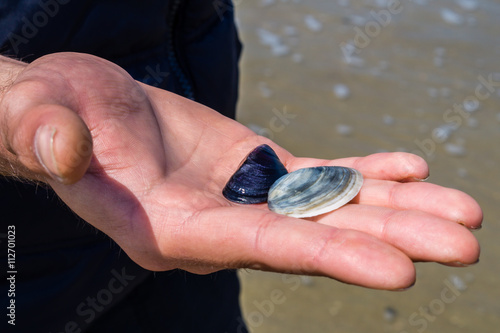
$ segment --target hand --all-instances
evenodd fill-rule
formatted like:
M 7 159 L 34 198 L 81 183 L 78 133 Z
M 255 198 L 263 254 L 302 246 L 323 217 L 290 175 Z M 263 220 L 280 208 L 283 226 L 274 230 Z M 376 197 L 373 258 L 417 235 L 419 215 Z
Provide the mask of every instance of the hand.
M 419 157 L 404 153 L 388 153 L 330 161 L 295 157 L 265 138 L 256 135 L 245 127 L 201 105 L 165 91 L 135 82 L 120 68 L 104 60 L 89 55 L 64 53 L 43 57 L 26 67 L 5 95 L 0 107 L 4 143 L 15 155 L 9 156 L 12 164 L 28 168 L 37 178 L 45 180 L 76 213 L 115 240 L 135 262 L 151 270 L 183 269 L 202 274 L 226 268 L 250 268 L 285 272 L 328 276 L 345 282 L 373 288 L 398 289 L 414 284 L 415 272 L 412 261 L 434 261 L 451 265 L 466 265 L 476 263 L 480 247 L 468 228 L 480 228 L 482 213 L 476 202 L 465 193 L 420 181 L 428 176 L 427 164 Z M 289 171 L 308 166 L 323 165 L 339 165 L 357 168 L 365 177 L 365 184 L 354 202 L 328 214 L 308 220 L 286 217 L 268 211 L 265 204 L 247 206 L 230 203 L 220 195 L 222 188 L 243 159 L 254 148 L 264 142 L 273 147 Z

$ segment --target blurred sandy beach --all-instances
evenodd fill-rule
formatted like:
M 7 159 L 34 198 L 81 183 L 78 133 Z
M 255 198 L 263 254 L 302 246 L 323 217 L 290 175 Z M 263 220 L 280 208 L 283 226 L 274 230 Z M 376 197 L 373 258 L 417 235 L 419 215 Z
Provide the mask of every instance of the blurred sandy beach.
M 481 263 L 467 268 L 451 268 L 436 264 L 417 263 L 417 284 L 405 292 L 375 291 L 346 285 L 330 279 L 293 276 L 252 271 L 240 271 L 243 290 L 242 302 L 250 332 L 357 332 L 407 332 L 497 332 L 500 325 L 500 213 L 497 207 L 500 199 L 500 147 L 500 1 L 488 0 L 400 0 L 332 0 L 261 0 L 257 1 L 235 0 L 235 8 L 245 52 L 241 64 L 241 84 L 238 120 L 258 133 L 271 138 L 296 155 L 326 158 L 360 156 L 383 151 L 405 151 L 419 154 L 429 162 L 431 173 L 430 182 L 459 189 L 473 196 L 483 208 L 485 218 L 482 229 L 475 233 L 482 247 Z

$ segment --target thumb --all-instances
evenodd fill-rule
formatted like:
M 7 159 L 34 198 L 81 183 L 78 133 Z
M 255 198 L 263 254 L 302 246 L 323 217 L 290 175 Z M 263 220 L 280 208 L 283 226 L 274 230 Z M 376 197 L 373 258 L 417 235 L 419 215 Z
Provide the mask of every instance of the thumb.
M 29 106 L 22 102 L 16 103 L 8 103 L 3 105 L 4 112 L 2 122 L 2 139 L 6 148 L 15 155 L 15 160 L 23 166 L 39 176 L 48 177 L 65 184 L 75 183 L 83 176 L 89 166 L 92 154 L 92 140 L 90 132 L 81 118 L 69 108 L 57 104 L 27 103 Z

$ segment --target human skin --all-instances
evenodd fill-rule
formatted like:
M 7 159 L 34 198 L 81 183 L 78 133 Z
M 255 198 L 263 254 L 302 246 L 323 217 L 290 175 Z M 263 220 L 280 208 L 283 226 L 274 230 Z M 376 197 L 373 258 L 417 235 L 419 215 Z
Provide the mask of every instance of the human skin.
M 327 276 L 348 283 L 372 288 L 396 290 L 410 287 L 415 281 L 414 261 L 432 261 L 454 266 L 470 265 L 478 262 L 480 247 L 470 230 L 481 228 L 482 212 L 478 204 L 466 193 L 425 182 L 429 168 L 421 157 L 406 153 L 384 153 L 334 160 L 324 160 L 296 157 L 266 138 L 257 135 L 242 125 L 204 106 L 169 92 L 134 81 L 124 70 L 105 60 L 89 55 L 73 53 L 56 53 L 40 58 L 29 65 L 0 57 L 0 174 L 47 183 L 75 213 L 113 239 L 135 262 L 147 269 L 160 271 L 178 268 L 201 274 L 228 268 L 249 268 L 273 271 Z M 247 206 L 232 203 L 223 198 L 221 190 L 244 158 L 252 149 L 263 143 L 270 144 L 289 171 L 309 166 L 336 165 L 357 168 L 364 176 L 365 182 L 358 196 L 349 204 L 333 212 L 309 219 L 298 219 L 271 213 L 265 204 Z

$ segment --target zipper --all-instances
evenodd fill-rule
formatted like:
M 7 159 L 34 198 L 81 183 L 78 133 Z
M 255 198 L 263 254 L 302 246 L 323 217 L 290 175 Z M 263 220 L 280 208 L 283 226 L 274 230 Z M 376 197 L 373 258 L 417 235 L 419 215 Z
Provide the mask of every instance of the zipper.
M 174 0 L 168 15 L 168 29 L 169 27 L 167 46 L 167 60 L 172 71 L 174 75 L 181 87 L 183 96 L 189 99 L 194 100 L 194 93 L 192 85 L 187 76 L 182 69 L 179 62 L 175 48 L 175 36 L 174 32 L 178 18 L 179 8 L 182 0 Z

